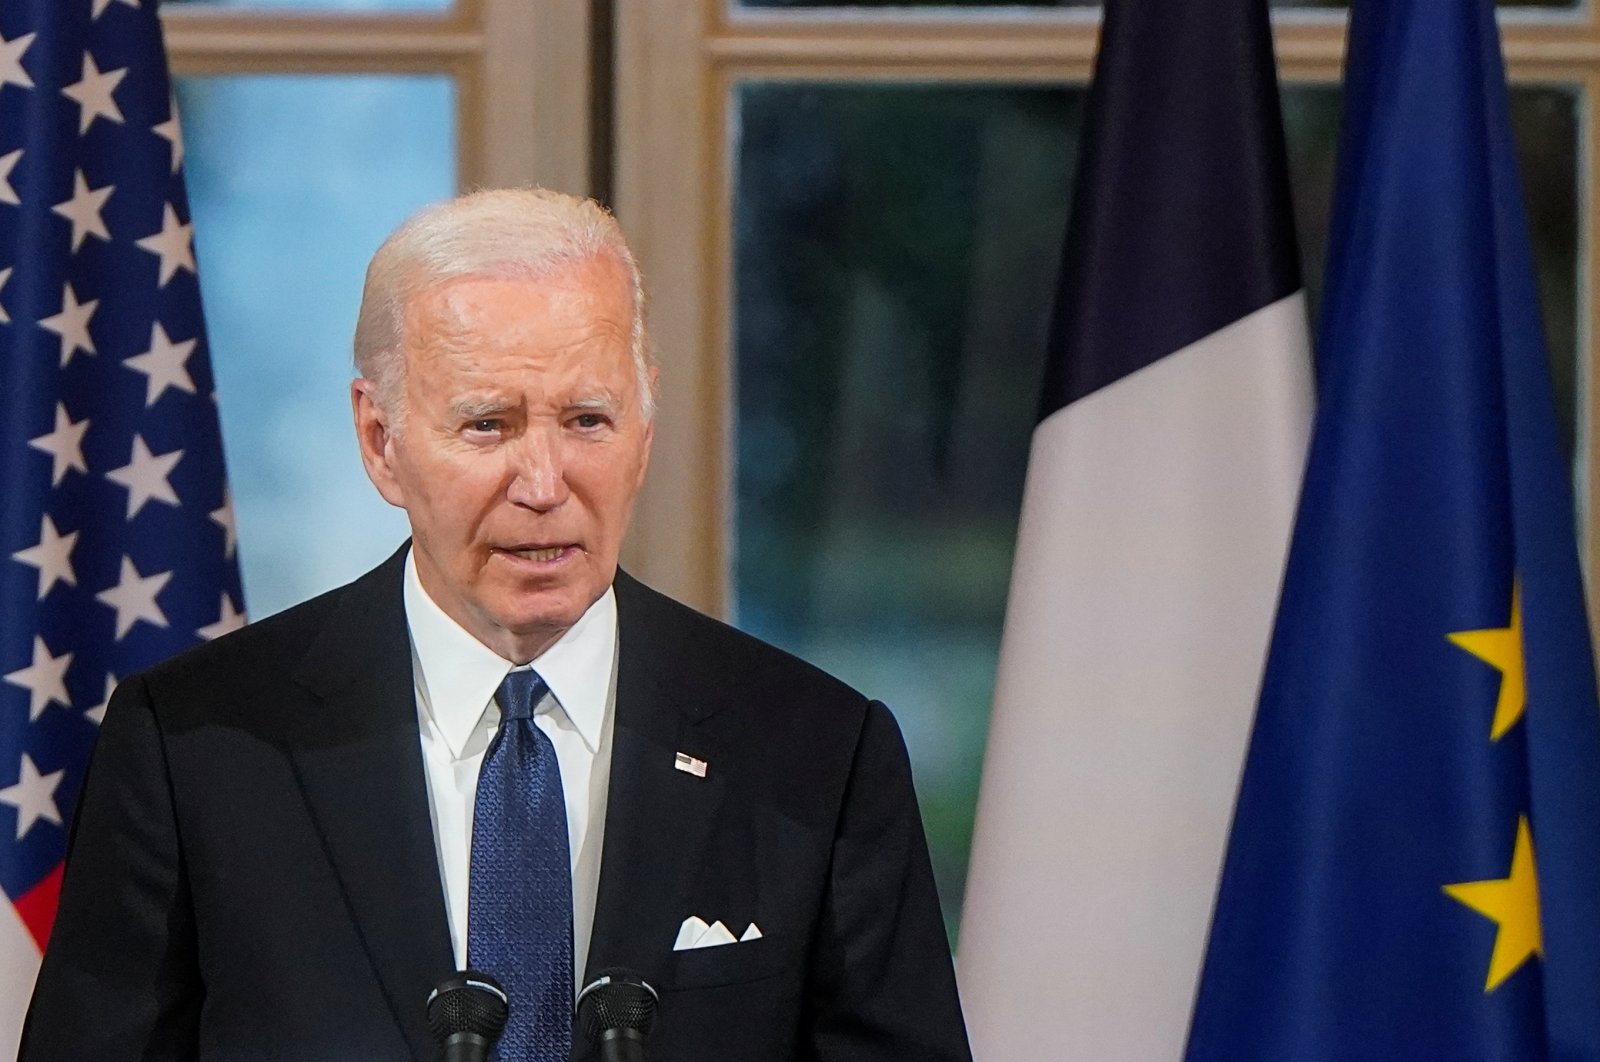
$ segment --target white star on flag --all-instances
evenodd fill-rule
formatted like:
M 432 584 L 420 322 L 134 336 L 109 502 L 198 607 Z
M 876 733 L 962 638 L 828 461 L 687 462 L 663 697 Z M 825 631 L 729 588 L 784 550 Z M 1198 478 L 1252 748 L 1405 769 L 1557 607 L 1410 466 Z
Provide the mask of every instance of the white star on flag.
M 86 474 L 87 468 L 82 451 L 82 439 L 89 425 L 89 419 L 77 422 L 71 422 L 63 403 L 57 402 L 54 429 L 49 433 L 30 440 L 28 445 L 52 456 L 52 486 L 58 485 L 70 467 Z
M 123 556 L 121 564 L 120 581 L 117 585 L 95 595 L 97 600 L 116 610 L 116 640 L 121 640 L 138 620 L 142 620 L 163 628 L 170 624 L 155 598 L 172 578 L 172 571 L 157 573 L 147 577 L 141 575 L 129 557 Z
M 83 57 L 81 80 L 62 89 L 63 93 L 80 105 L 80 135 L 86 133 L 96 117 L 103 117 L 120 124 L 124 122 L 124 118 L 112 95 L 128 72 L 126 68 L 103 72 L 98 69 L 92 56 L 86 51 Z
M 231 488 L 225 488 L 222 506 L 210 513 L 210 519 L 222 528 L 225 536 L 225 559 L 231 559 L 236 549 L 237 541 L 236 523 L 231 498 Z
M 53 795 L 65 773 L 64 768 L 41 776 L 29 755 L 25 752 L 21 758 L 18 783 L 0 789 L 0 802 L 16 808 L 18 814 L 16 837 L 19 842 L 39 819 L 62 826 L 62 819 Z
M 10 278 L 13 272 L 13 267 L 8 267 L 4 269 L 0 269 L 0 290 L 3 290 Z M 4 306 L 0 304 L 0 323 L 9 323 L 11 319 Z
M 92 18 L 98 19 L 109 6 L 112 0 L 94 0 L 92 14 Z M 141 0 L 116 0 L 129 7 L 137 9 Z
M 34 636 L 32 662 L 29 666 L 4 675 L 6 682 L 28 689 L 30 693 L 29 720 L 34 722 L 53 701 L 70 708 L 70 699 L 65 686 L 64 677 L 73 657 L 71 652 L 53 657 L 42 637 Z
M 53 212 L 70 221 L 72 226 L 71 249 L 76 252 L 86 236 L 92 234 L 107 242 L 111 238 L 101 214 L 107 200 L 114 191 L 114 185 L 109 185 L 96 189 L 89 189 L 83 172 L 80 168 L 74 175 L 74 191 L 71 198 L 52 207 Z
M 159 321 L 152 326 L 151 345 L 147 352 L 124 359 L 124 365 L 147 376 L 146 408 L 152 406 L 168 387 L 194 394 L 196 390 L 192 378 L 184 365 L 198 343 L 194 338 L 174 344 Z
M 101 702 L 85 711 L 85 717 L 97 725 L 103 724 L 105 712 L 118 681 L 113 674 L 107 673 L 104 694 Z
M 51 588 L 58 582 L 73 586 L 77 585 L 76 575 L 71 563 L 70 556 L 79 536 L 78 530 L 64 535 L 60 533 L 47 513 L 42 517 L 40 541 L 35 545 L 13 553 L 14 559 L 38 568 L 38 584 L 37 599 L 43 599 Z
M 186 269 L 192 273 L 196 272 L 192 243 L 192 224 L 179 224 L 177 213 L 170 204 L 164 204 L 162 226 L 159 232 L 136 241 L 137 245 L 145 250 L 158 255 L 160 259 L 158 286 L 164 286 L 179 269 Z
M 181 166 L 184 158 L 184 144 L 177 105 L 175 97 L 169 97 L 169 120 L 153 126 L 153 132 L 169 142 L 171 173 L 177 173 Z
M 36 37 L 37 33 L 29 33 L 10 40 L 0 36 L 0 88 L 7 84 L 13 84 L 25 88 L 34 88 L 34 82 L 22 65 L 22 59 Z
M 167 479 L 184 453 L 182 449 L 159 455 L 153 455 L 141 436 L 136 435 L 133 440 L 129 464 L 106 473 L 106 478 L 129 489 L 127 519 L 132 520 L 148 501 L 157 500 L 176 506 L 181 502 Z
M 4 155 L 0 155 L 0 203 L 15 205 L 20 205 L 20 199 L 10 181 L 10 176 L 18 163 L 24 155 L 24 150 L 19 148 Z
M 224 591 L 220 596 L 219 618 L 216 622 L 199 628 L 197 634 L 208 642 L 245 626 L 245 615 L 234 608 L 231 597 Z
M 79 303 L 71 284 L 64 284 L 63 307 L 59 313 L 42 319 L 38 322 L 39 326 L 58 335 L 60 339 L 60 366 L 67 367 L 76 351 L 82 350 L 89 354 L 97 354 L 89 329 L 89 323 L 99 304 L 97 299 Z

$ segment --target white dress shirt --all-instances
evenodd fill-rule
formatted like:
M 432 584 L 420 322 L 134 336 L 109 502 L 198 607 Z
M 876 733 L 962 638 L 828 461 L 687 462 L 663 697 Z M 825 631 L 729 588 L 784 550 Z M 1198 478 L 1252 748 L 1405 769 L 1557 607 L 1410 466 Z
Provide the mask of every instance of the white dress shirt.
M 403 601 L 411 640 L 416 702 L 433 831 L 457 967 L 466 967 L 471 839 L 477 781 L 483 756 L 500 723 L 500 709 L 492 697 L 512 665 L 476 639 L 439 608 L 422 586 L 412 556 L 406 557 Z M 592 929 L 602 848 L 609 770 L 616 667 L 617 616 L 614 592 L 610 589 L 564 634 L 531 664 L 551 689 L 535 708 L 534 723 L 551 739 L 557 755 L 564 795 L 572 865 L 575 990 L 579 987 Z

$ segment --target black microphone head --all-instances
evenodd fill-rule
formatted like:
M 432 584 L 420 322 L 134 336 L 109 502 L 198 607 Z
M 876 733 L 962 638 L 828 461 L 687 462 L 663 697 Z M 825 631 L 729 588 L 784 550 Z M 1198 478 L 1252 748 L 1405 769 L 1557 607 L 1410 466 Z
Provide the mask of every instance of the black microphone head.
M 484 1040 L 485 1052 L 497 1042 L 505 1026 L 509 1011 L 508 996 L 502 986 L 491 976 L 471 969 L 458 972 L 440 983 L 430 994 L 427 1001 L 427 1019 L 430 1031 L 435 1041 L 443 1047 L 453 1040 L 465 1036 Z
M 577 1023 L 591 1043 L 599 1043 L 606 1034 L 622 1031 L 640 1039 L 648 1037 L 655 1023 L 658 1005 L 657 991 L 633 971 L 622 968 L 610 968 L 602 971 L 579 993 L 576 1005 Z

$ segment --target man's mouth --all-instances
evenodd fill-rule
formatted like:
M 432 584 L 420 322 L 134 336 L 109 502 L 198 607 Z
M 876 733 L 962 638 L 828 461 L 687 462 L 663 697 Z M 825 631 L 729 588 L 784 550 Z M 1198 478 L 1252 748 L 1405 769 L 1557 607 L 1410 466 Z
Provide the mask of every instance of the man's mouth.
M 555 561 L 575 546 L 567 545 L 515 547 L 503 547 L 498 551 L 530 561 L 541 563 Z

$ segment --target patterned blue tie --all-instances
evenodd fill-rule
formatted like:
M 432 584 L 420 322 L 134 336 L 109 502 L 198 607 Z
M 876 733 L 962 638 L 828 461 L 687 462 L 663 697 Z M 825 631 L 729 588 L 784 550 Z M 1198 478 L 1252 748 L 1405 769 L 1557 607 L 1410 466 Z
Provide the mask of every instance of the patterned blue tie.
M 495 976 L 508 991 L 512 1007 L 496 1056 L 501 1062 L 565 1062 L 570 1052 L 573 992 L 572 889 L 566 816 L 559 766 L 551 739 L 532 722 L 533 709 L 548 688 L 532 670 L 508 672 L 495 696 L 502 708 L 502 722 L 482 761 L 476 793 L 469 886 L 468 965 Z

